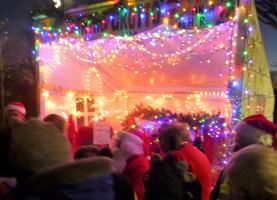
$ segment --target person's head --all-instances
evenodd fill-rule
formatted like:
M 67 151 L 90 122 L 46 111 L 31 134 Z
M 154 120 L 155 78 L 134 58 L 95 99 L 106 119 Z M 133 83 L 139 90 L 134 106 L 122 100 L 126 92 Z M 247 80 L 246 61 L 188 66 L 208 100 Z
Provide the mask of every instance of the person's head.
M 9 165 L 13 169 L 15 177 L 20 179 L 24 179 L 58 165 L 64 164 L 70 161 L 70 145 L 67 139 L 58 130 L 53 124 L 43 122 L 36 119 L 30 119 L 25 122 L 19 124 L 11 128 L 12 140 L 8 151 L 9 153 Z
M 115 137 L 113 143 L 114 143 L 111 147 L 112 151 L 120 150 L 122 153 L 128 156 L 130 156 L 144 154 L 143 143 L 143 142 L 139 136 L 123 131 L 120 131 L 117 135 L 116 139 Z
M 174 123 L 176 124 L 163 124 L 158 131 L 158 136 L 160 144 L 161 149 L 166 153 L 172 151 L 179 149 L 184 142 L 191 142 L 189 134 L 188 125 L 179 123 Z
M 274 147 L 275 148 L 277 144 L 276 141 L 277 126 L 265 118 L 263 115 L 259 114 L 255 114 L 244 119 L 235 126 L 234 131 L 236 135 L 234 151 L 237 151 L 249 145 L 254 144 L 260 144 L 264 146 L 270 147 Z
M 99 156 L 100 152 L 100 150 L 96 147 L 92 145 L 86 145 L 79 147 L 75 153 L 74 155 L 74 159 L 76 160 L 84 158 L 92 158 L 98 156 Z
M 46 117 L 42 120 L 46 122 L 53 123 L 63 134 L 65 130 L 66 121 L 65 120 L 62 116 L 55 114 L 50 114 L 46 116 Z
M 228 183 L 230 187 L 230 192 L 231 200 L 272 200 L 277 199 L 277 154 L 271 149 L 265 147 L 261 145 L 251 145 L 234 154 L 228 165 L 226 169 L 226 176 Z
M 5 111 L 6 121 L 7 119 L 8 124 L 12 124 L 13 122 L 20 121 L 24 121 L 26 116 L 26 109 L 24 105 L 20 102 L 11 102 L 6 106 Z

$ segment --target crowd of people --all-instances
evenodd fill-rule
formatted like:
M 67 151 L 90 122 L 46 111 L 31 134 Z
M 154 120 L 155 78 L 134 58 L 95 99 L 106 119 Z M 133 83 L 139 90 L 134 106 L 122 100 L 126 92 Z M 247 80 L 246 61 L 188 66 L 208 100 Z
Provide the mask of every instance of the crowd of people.
M 143 136 L 139 134 L 121 131 L 114 135 L 109 146 L 102 148 L 89 144 L 82 144 L 72 152 L 71 142 L 65 133 L 65 121 L 61 116 L 52 114 L 41 120 L 32 118 L 26 120 L 26 108 L 19 102 L 14 102 L 7 105 L 6 110 L 6 125 L 0 133 L 0 199 L 7 200 L 119 200 L 224 200 L 277 200 L 277 155 L 275 151 L 277 144 L 277 126 L 260 114 L 249 116 L 238 123 L 234 130 L 236 137 L 233 156 L 221 173 L 216 184 L 212 184 L 211 166 L 210 162 L 205 154 L 193 146 L 189 137 L 188 124 L 181 123 L 162 124 L 157 133 L 160 150 L 149 155 Z

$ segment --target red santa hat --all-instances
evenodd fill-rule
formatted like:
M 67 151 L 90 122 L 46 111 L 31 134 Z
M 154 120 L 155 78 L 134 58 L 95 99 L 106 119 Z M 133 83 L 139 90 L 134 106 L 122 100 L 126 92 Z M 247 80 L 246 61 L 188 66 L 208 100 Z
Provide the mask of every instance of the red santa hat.
M 262 130 L 274 136 L 277 134 L 277 125 L 268 120 L 264 115 L 260 114 L 257 114 L 244 118 L 243 121 L 250 125 L 254 127 Z
M 26 109 L 24 105 L 20 102 L 12 102 L 8 104 L 5 109 L 6 112 L 12 110 L 16 111 L 22 114 L 22 115 L 26 115 Z
M 241 141 L 247 145 L 256 143 L 260 143 L 267 144 L 266 137 L 262 138 L 262 136 L 266 136 L 267 135 L 272 137 L 271 145 L 275 148 L 277 147 L 277 125 L 276 125 L 267 119 L 264 115 L 260 114 L 255 114 L 250 116 L 243 119 L 235 128 L 235 129 L 237 133 L 237 139 L 241 139 Z M 265 141 L 260 141 L 263 140 Z

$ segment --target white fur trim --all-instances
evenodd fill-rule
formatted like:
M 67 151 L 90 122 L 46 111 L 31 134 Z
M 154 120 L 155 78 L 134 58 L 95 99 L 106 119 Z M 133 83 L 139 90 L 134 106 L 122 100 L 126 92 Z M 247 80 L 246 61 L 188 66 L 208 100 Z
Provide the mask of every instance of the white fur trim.
M 14 110 L 19 112 L 24 115 L 26 114 L 26 109 L 23 107 L 15 105 L 8 105 L 6 108 L 6 112 L 10 110 Z
M 271 134 L 264 131 L 260 129 L 254 127 L 250 125 L 243 121 L 242 121 L 235 126 L 236 138 L 236 142 L 243 146 L 247 146 L 251 144 L 260 144 L 264 146 L 272 147 L 273 143 L 273 137 Z
M 121 132 L 119 134 L 119 138 L 120 146 L 119 148 L 123 150 L 130 156 L 143 154 L 143 141 L 137 136 L 133 134 L 125 132 Z

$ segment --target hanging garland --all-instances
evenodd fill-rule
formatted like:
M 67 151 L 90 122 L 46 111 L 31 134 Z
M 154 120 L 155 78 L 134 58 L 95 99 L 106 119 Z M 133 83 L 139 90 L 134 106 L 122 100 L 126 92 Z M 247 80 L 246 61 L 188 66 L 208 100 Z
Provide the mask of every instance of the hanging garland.
M 125 130 L 135 129 L 138 128 L 154 130 L 158 126 L 164 123 L 172 123 L 176 122 L 188 124 L 192 129 L 197 130 L 204 135 L 215 139 L 224 137 L 223 138 L 227 137 L 229 133 L 229 129 L 226 122 L 226 119 L 219 113 L 211 115 L 211 114 L 205 112 L 193 113 L 172 113 L 170 110 L 153 108 L 149 106 L 146 107 L 142 104 L 136 105 L 134 109 L 128 114 L 122 124 Z M 149 123 L 143 123 L 142 128 L 140 123 L 137 121 L 144 120 L 149 121 Z M 155 125 L 152 124 L 155 123 Z

